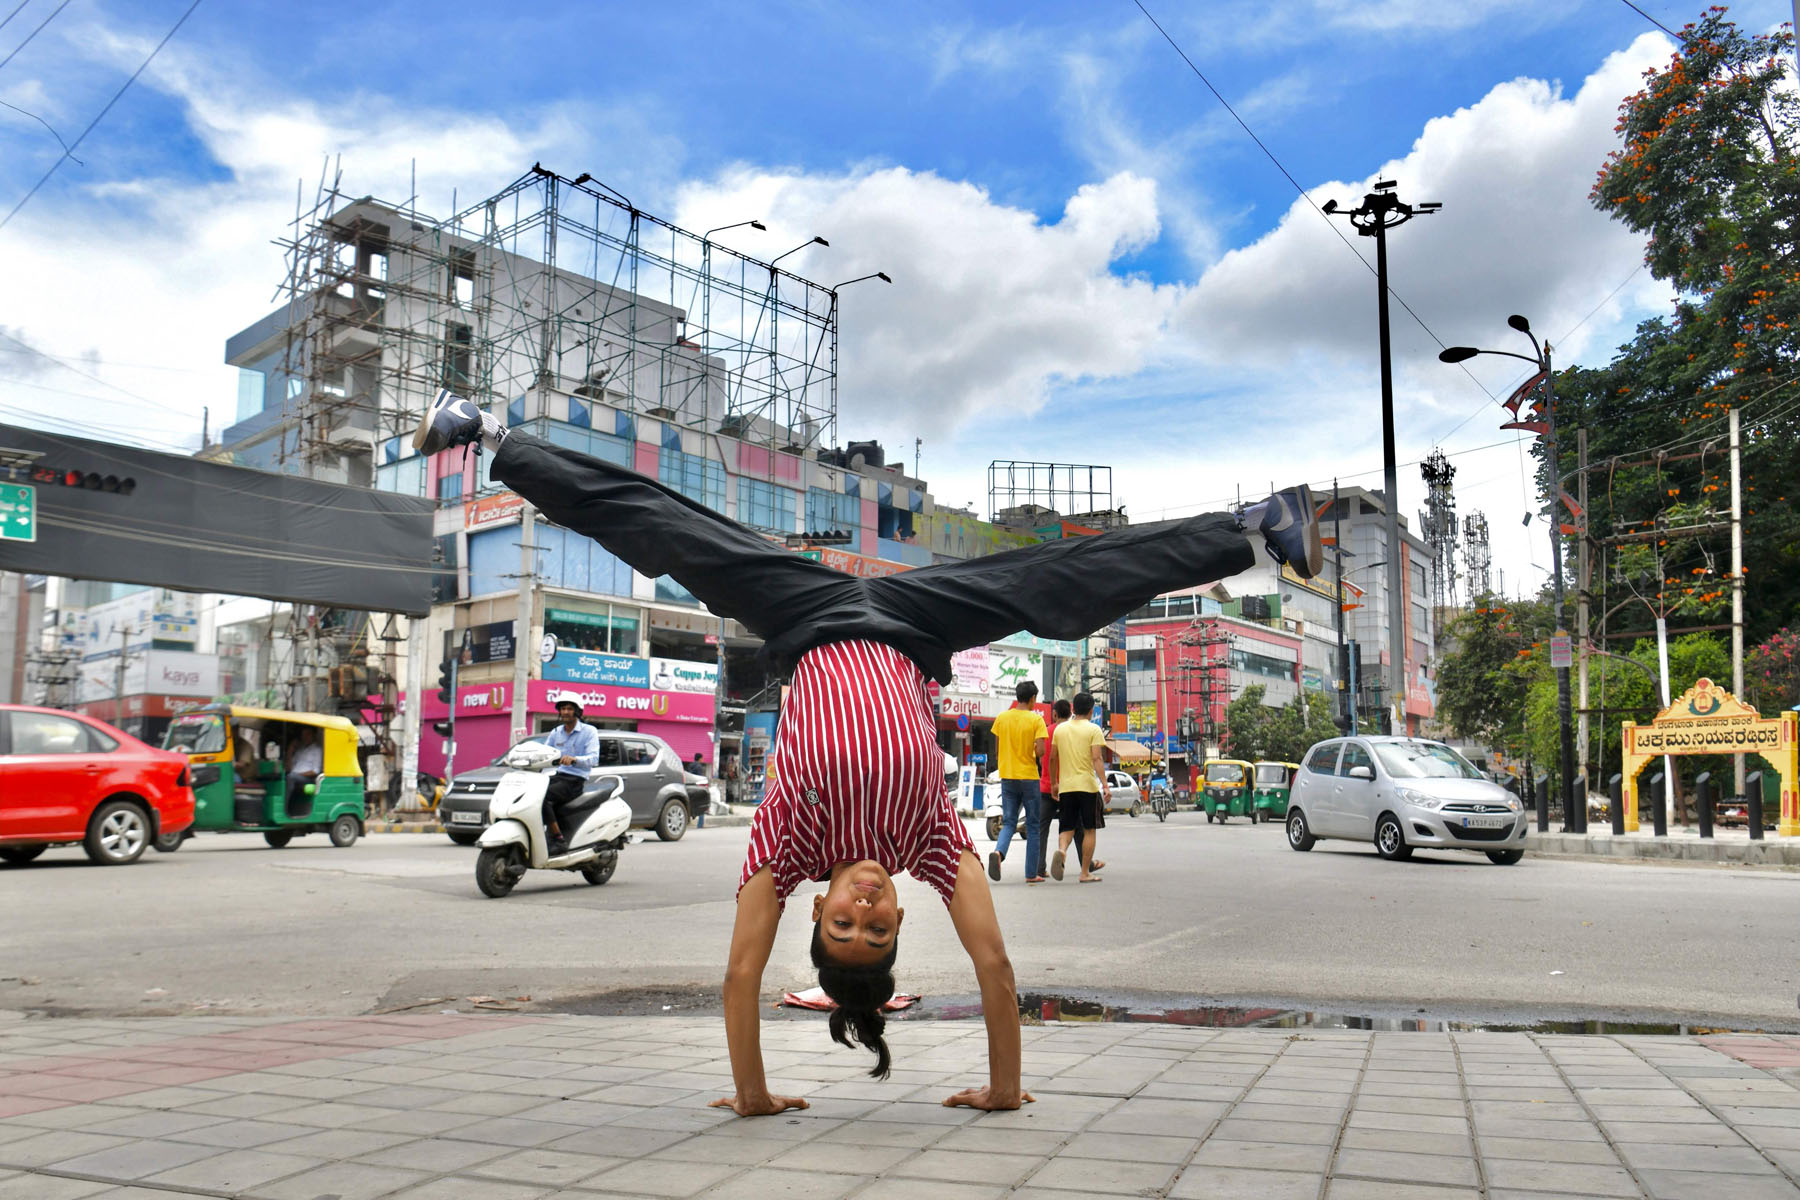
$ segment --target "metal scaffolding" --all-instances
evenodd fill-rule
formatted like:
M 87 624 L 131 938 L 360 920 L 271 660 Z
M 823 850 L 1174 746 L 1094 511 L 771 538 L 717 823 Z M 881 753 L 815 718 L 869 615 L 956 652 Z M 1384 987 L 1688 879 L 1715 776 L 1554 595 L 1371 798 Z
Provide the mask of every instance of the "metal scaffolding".
M 439 221 L 418 211 L 413 198 L 400 205 L 345 193 L 335 167 L 322 174 L 310 206 L 297 199 L 291 235 L 279 242 L 286 254 L 284 349 L 269 382 L 284 389 L 279 407 L 297 428 L 282 442 L 281 464 L 305 474 L 368 484 L 380 446 L 410 432 L 438 388 L 450 388 L 480 403 L 509 402 L 534 390 L 567 394 L 780 449 L 799 450 L 837 445 L 837 291 L 649 215 L 585 173 L 571 180 L 536 165 L 502 190 Z
M 1433 560 L 1431 577 L 1432 611 L 1439 614 L 1457 603 L 1457 572 L 1456 561 L 1459 533 L 1453 485 L 1456 468 L 1438 448 L 1421 464 L 1421 473 L 1427 487 L 1426 509 L 1420 514 L 1422 535 L 1431 550 Z

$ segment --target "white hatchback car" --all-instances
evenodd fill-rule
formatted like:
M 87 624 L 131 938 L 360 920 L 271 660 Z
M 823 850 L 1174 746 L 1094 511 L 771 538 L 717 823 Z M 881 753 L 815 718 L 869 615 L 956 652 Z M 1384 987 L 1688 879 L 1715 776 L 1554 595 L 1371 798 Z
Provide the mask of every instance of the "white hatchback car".
M 1510 865 L 1521 861 L 1529 820 L 1517 798 L 1491 781 L 1452 748 L 1435 741 L 1407 737 L 1363 736 L 1326 740 L 1309 749 L 1291 787 L 1286 831 L 1291 849 L 1307 852 L 1320 837 L 1372 842 L 1383 859 L 1404 860 L 1416 849 L 1452 849 L 1486 853 L 1495 864 Z

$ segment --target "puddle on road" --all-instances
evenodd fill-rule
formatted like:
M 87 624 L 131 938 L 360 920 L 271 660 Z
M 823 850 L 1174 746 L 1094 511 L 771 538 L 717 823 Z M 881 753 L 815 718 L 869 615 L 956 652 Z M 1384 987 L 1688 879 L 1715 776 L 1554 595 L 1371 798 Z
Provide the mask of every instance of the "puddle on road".
M 1179 999 L 1056 995 L 1030 992 L 1018 996 L 1022 1018 L 1028 1022 L 1141 1023 L 1216 1028 L 1325 1029 L 1416 1032 L 1473 1031 L 1561 1034 L 1686 1035 L 1701 1034 L 1795 1032 L 1795 1028 L 1776 1028 L 1745 1024 L 1650 1022 L 1621 1019 L 1575 1019 L 1530 1021 L 1430 1015 L 1386 1016 L 1269 1007 L 1185 1006 Z M 928 998 L 914 1009 L 896 1015 L 898 1019 L 950 1020 L 978 1018 L 982 1012 L 978 995 Z

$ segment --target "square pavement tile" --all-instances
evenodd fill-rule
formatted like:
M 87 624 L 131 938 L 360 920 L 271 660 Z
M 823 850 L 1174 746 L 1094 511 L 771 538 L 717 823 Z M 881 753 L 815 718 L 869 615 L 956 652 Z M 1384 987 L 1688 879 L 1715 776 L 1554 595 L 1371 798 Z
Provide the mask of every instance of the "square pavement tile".
M 1220 1200 L 1227 1197 L 1231 1200 L 1317 1200 L 1320 1184 L 1318 1174 L 1195 1166 L 1187 1168 L 1168 1194 L 1171 1200 Z
M 1478 1181 L 1474 1160 L 1468 1157 L 1351 1149 L 1341 1149 L 1331 1167 L 1334 1177 L 1353 1176 L 1382 1180 L 1452 1186 L 1477 1187 Z
M 1627 1170 L 1613 1166 L 1486 1158 L 1484 1165 L 1489 1187 L 1568 1192 L 1599 1197 L 1635 1197 L 1641 1194 Z
M 1037 1156 L 982 1152 L 976 1153 L 930 1148 L 916 1153 L 889 1170 L 891 1176 L 1007 1186 L 1013 1186 L 1040 1163 Z
M 436 1180 L 393 1194 L 388 1200 L 471 1200 L 478 1197 L 482 1200 L 541 1200 L 552 1195 L 551 1189 L 452 1176 Z
M 1770 1174 L 1748 1175 L 1732 1175 L 1707 1172 L 1645 1170 L 1638 1173 L 1656 1200 L 1789 1200 L 1800 1200 L 1800 1188 L 1779 1175 Z
M 895 1178 L 885 1178 L 877 1180 L 855 1195 L 855 1200 L 999 1200 L 1007 1194 L 1007 1189 L 997 1186 L 948 1183 L 934 1180 Z
M 1029 1177 L 1028 1185 L 1034 1188 L 1052 1188 L 1111 1195 L 1144 1195 L 1159 1192 L 1173 1179 L 1177 1169 L 1174 1164 L 1057 1157 Z
M 145 1183 L 174 1188 L 207 1189 L 233 1193 L 323 1165 L 321 1159 L 253 1150 L 233 1150 L 144 1178 Z
M 514 1117 L 485 1117 L 445 1133 L 447 1138 L 518 1147 L 534 1147 L 585 1131 L 583 1125 L 527 1120 Z
M 1090 1128 L 1098 1132 L 1123 1132 L 1175 1136 L 1200 1136 L 1228 1110 L 1226 1104 L 1144 1098 L 1127 1100 L 1091 1124 Z
M 1195 1165 L 1305 1171 L 1323 1174 L 1330 1155 L 1330 1146 L 1258 1141 L 1226 1141 L 1214 1137 L 1203 1144 L 1192 1160 Z
M 1151 1135 L 1080 1133 L 1056 1153 L 1061 1157 L 1084 1158 L 1175 1164 L 1185 1162 L 1200 1143 L 1195 1139 Z
M 305 1125 L 247 1120 L 206 1124 L 187 1130 L 164 1135 L 169 1140 L 228 1149 L 247 1149 L 294 1138 L 315 1132 L 317 1128 Z
M 816 1140 L 799 1146 L 783 1150 L 766 1162 L 769 1167 L 793 1171 L 830 1172 L 854 1171 L 872 1176 L 886 1172 L 916 1152 L 913 1148 L 893 1146 L 851 1146 L 841 1143 L 827 1143 L 822 1140 Z M 949 1136 L 953 1138 L 967 1131 L 955 1129 Z
M 629 1159 L 535 1149 L 528 1149 L 464 1169 L 463 1174 L 527 1185 L 565 1187 L 625 1164 Z
M 109 1190 L 115 1190 L 113 1184 L 33 1174 L 20 1174 L 0 1179 L 0 1200 L 84 1200 Z
M 1679 1144 L 1619 1143 L 1618 1152 L 1632 1169 L 1666 1170 L 1688 1172 L 1714 1172 L 1745 1175 L 1774 1173 L 1775 1169 L 1759 1152 L 1748 1146 L 1714 1146 Z
M 1424 1185 L 1353 1179 L 1333 1179 L 1326 1193 L 1326 1200 L 1480 1200 L 1481 1193 L 1476 1189 L 1452 1188 Z
M 53 1164 L 55 1169 L 72 1174 L 88 1175 L 117 1180 L 132 1181 L 218 1154 L 216 1147 L 157 1141 L 134 1141 L 127 1144 L 72 1158 Z
M 27 1169 L 41 1167 L 80 1155 L 132 1144 L 133 1138 L 103 1135 L 73 1130 L 51 1130 L 0 1146 L 0 1162 L 10 1167 Z
M 1611 1147 L 1601 1140 L 1581 1141 L 1540 1139 L 1483 1135 L 1479 1144 L 1484 1157 L 1493 1158 L 1619 1166 L 1619 1160 Z
M 610 1194 L 626 1193 L 666 1197 L 686 1197 L 695 1195 L 740 1171 L 742 1166 L 722 1163 L 657 1159 L 632 1162 L 585 1180 L 584 1187 Z
M 506 1154 L 506 1148 L 498 1145 L 433 1138 L 422 1138 L 366 1153 L 357 1157 L 355 1162 L 420 1170 L 435 1173 L 458 1171 L 475 1164 L 492 1160 Z
M 1468 1157 L 1472 1152 L 1470 1140 L 1465 1134 L 1424 1133 L 1401 1130 L 1363 1129 L 1351 1128 L 1345 1130 L 1340 1144 L 1343 1149 L 1367 1150 L 1402 1153 Z
M 763 1167 L 758 1167 L 728 1181 L 704 1194 L 723 1199 L 727 1197 L 786 1198 L 793 1200 L 840 1200 L 853 1194 L 872 1181 L 872 1177 Z

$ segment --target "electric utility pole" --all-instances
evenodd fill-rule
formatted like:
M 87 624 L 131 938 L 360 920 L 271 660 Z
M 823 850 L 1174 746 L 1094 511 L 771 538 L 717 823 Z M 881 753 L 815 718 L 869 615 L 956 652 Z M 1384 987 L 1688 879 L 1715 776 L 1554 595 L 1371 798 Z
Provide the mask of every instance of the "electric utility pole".
M 1404 594 L 1402 568 L 1407 549 L 1400 540 L 1390 339 L 1387 231 L 1417 216 L 1437 211 L 1442 204 L 1433 202 L 1410 205 L 1398 199 L 1393 181 L 1378 181 L 1357 208 L 1344 211 L 1359 235 L 1375 238 L 1377 255 L 1379 357 L 1383 426 L 1384 484 L 1386 499 L 1387 585 L 1389 661 L 1387 673 L 1387 704 L 1395 719 L 1394 731 L 1404 732 L 1404 711 L 1407 640 L 1405 630 L 1408 597 Z M 1336 200 L 1327 200 L 1322 209 L 1327 215 L 1339 212 Z

